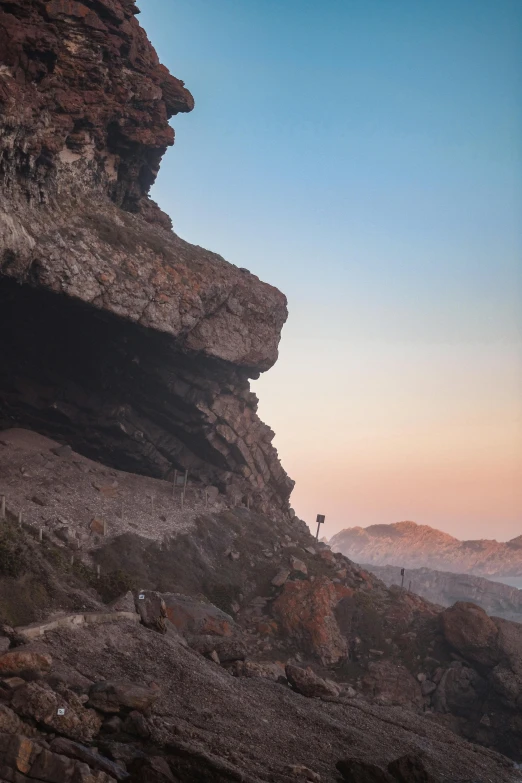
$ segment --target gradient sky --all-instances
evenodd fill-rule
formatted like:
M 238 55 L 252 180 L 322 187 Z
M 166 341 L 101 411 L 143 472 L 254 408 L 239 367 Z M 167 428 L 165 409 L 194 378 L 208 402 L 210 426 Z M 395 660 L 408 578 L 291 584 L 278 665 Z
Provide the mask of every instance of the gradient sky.
M 289 298 L 289 320 L 283 331 L 279 363 L 252 386 L 260 398 L 260 416 L 276 430 L 276 444 L 286 470 L 297 481 L 292 500 L 297 513 L 312 524 L 317 512 L 327 514 L 323 533 L 329 536 L 343 527 L 412 519 L 462 537 L 507 539 L 522 533 L 522 1 L 514 0 L 142 0 L 140 19 L 163 61 L 193 92 L 197 106 L 192 114 L 175 117 L 176 146 L 166 154 L 153 196 L 173 218 L 175 231 L 188 240 L 211 249 L 283 290 Z

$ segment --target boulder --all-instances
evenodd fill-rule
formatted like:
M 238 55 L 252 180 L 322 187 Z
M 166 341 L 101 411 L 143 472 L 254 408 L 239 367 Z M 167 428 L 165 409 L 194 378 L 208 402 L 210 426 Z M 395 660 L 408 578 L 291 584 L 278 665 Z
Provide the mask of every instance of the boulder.
M 93 684 L 89 690 L 89 706 L 93 707 L 103 713 L 118 713 L 122 710 L 136 710 L 140 712 L 145 712 L 149 710 L 159 697 L 160 693 L 158 686 L 144 686 L 125 681 L 101 681 Z
M 0 704 L 0 734 L 20 735 L 28 737 L 36 736 L 37 732 L 34 728 L 29 726 L 22 721 L 14 711 L 4 704 Z
M 271 581 L 271 584 L 276 587 L 281 587 L 287 580 L 290 575 L 291 571 L 286 568 L 282 568 Z
M 494 622 L 483 609 L 473 603 L 463 602 L 457 602 L 454 606 L 444 611 L 441 616 L 443 633 L 448 643 L 466 659 L 478 664 L 490 667 L 499 662 L 499 656 L 496 643 L 498 634 L 498 629 Z
M 423 703 L 420 684 L 417 680 L 405 667 L 387 660 L 382 660 L 368 664 L 368 670 L 362 680 L 363 692 L 371 697 L 380 704 L 387 705 L 398 705 L 411 708 L 420 708 Z
M 476 670 L 455 661 L 449 668 L 444 671 L 436 690 L 432 696 L 432 703 L 436 711 L 442 713 L 450 713 L 464 717 L 472 717 L 481 711 L 487 688 L 487 683 Z
M 235 625 L 233 618 L 212 604 L 203 602 L 186 595 L 167 593 L 162 596 L 166 606 L 166 614 L 169 621 L 183 634 L 231 636 Z
M 275 601 L 272 608 L 273 613 L 283 630 L 291 640 L 312 654 L 317 655 L 324 665 L 336 663 L 348 655 L 347 640 L 342 635 L 333 611 L 343 594 L 343 589 L 349 592 L 349 588 L 334 584 L 328 577 L 317 577 L 314 582 L 306 580 L 298 580 L 286 583 L 281 593 Z
M 17 649 L 7 652 L 0 656 L 0 676 L 21 675 L 28 673 L 35 674 L 41 674 L 50 671 L 52 664 L 52 659 L 50 655 L 38 653 L 21 649 Z
M 315 674 L 310 666 L 305 669 L 289 664 L 285 667 L 286 676 L 291 686 L 302 695 L 313 698 L 336 699 L 340 696 L 340 689 L 334 682 L 322 678 Z
M 290 563 L 292 570 L 303 574 L 304 575 L 308 575 L 308 570 L 306 564 L 301 560 L 295 557 L 291 557 Z
M 506 706 L 513 708 L 515 706 L 519 708 L 522 707 L 522 678 L 506 666 L 499 664 L 493 670 L 489 676 L 489 682 L 494 690 Z
M 86 709 L 79 697 L 65 688 L 62 694 L 55 693 L 48 685 L 32 682 L 16 691 L 11 702 L 12 709 L 19 715 L 23 717 L 29 717 L 52 730 L 71 739 L 89 743 L 99 732 L 101 725 L 101 718 L 91 709 Z
M 147 627 L 165 634 L 167 627 L 166 621 L 167 613 L 165 602 L 159 592 L 144 590 L 137 593 L 136 597 L 135 606 L 142 623 Z

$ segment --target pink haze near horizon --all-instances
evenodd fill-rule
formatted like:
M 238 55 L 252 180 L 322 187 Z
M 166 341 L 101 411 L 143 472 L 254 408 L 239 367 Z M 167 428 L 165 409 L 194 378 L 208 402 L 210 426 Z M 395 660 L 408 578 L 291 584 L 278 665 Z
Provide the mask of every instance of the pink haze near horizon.
M 408 520 L 432 526 L 462 539 L 492 538 L 506 540 L 522 534 L 522 371 L 517 345 L 432 345 L 358 341 L 349 345 L 300 338 L 290 319 L 282 343 L 280 362 L 254 385 L 260 397 L 260 413 L 276 431 L 275 442 L 284 465 L 296 483 L 291 501 L 298 515 L 307 521 L 315 534 L 316 513 L 327 515 L 320 534 L 329 537 L 342 528 Z

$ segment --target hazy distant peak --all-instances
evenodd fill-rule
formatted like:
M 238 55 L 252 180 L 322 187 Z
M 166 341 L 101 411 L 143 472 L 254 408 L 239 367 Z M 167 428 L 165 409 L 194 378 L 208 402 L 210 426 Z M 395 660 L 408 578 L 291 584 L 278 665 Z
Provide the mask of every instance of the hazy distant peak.
M 341 552 L 356 562 L 379 566 L 384 565 L 392 565 L 411 568 L 420 568 L 424 567 L 455 572 L 465 572 L 486 575 L 522 575 L 522 535 L 506 543 L 483 539 L 462 541 L 440 530 L 411 521 L 403 521 L 390 524 L 376 524 L 365 528 L 359 527 L 347 528 L 334 535 L 329 542 L 332 549 Z

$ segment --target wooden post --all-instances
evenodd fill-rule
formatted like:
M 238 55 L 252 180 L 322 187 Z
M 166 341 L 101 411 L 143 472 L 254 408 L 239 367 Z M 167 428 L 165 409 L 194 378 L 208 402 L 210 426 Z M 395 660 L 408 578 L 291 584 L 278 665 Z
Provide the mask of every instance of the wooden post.
M 39 529 L 39 533 L 38 538 L 39 542 L 42 542 L 43 540 L 43 529 L 41 526 Z
M 105 520 L 103 520 L 103 536 L 106 536 L 107 534 L 107 524 Z
M 410 579 L 409 583 L 408 592 L 411 593 L 411 585 L 412 583 Z
M 188 470 L 185 470 L 184 481 L 183 488 L 183 492 L 185 492 L 187 487 L 188 479 Z
M 184 490 L 183 490 L 180 495 L 180 500 L 181 510 L 183 510 L 184 506 L 185 494 Z
M 97 577 L 99 580 L 101 571 L 101 566 L 99 564 L 96 567 L 96 571 Z
M 174 476 L 172 488 L 172 494 L 174 497 L 175 493 L 175 489 L 177 485 L 178 471 L 179 470 L 175 469 L 174 474 Z
M 250 496 L 247 496 L 247 509 L 250 510 Z
M 401 591 L 403 590 L 404 582 L 405 569 L 403 568 L 401 568 Z
M 18 514 L 18 524 L 20 528 L 22 526 L 23 518 L 23 512 L 20 510 Z
M 319 537 L 319 535 L 320 525 L 324 523 L 325 519 L 325 515 L 320 515 L 318 514 L 316 519 L 317 525 L 316 541 L 318 541 Z
M 71 555 L 70 562 L 71 568 L 74 564 L 74 555 Z
M 0 501 L 0 518 L 5 519 L 6 517 L 6 496 L 2 494 Z

